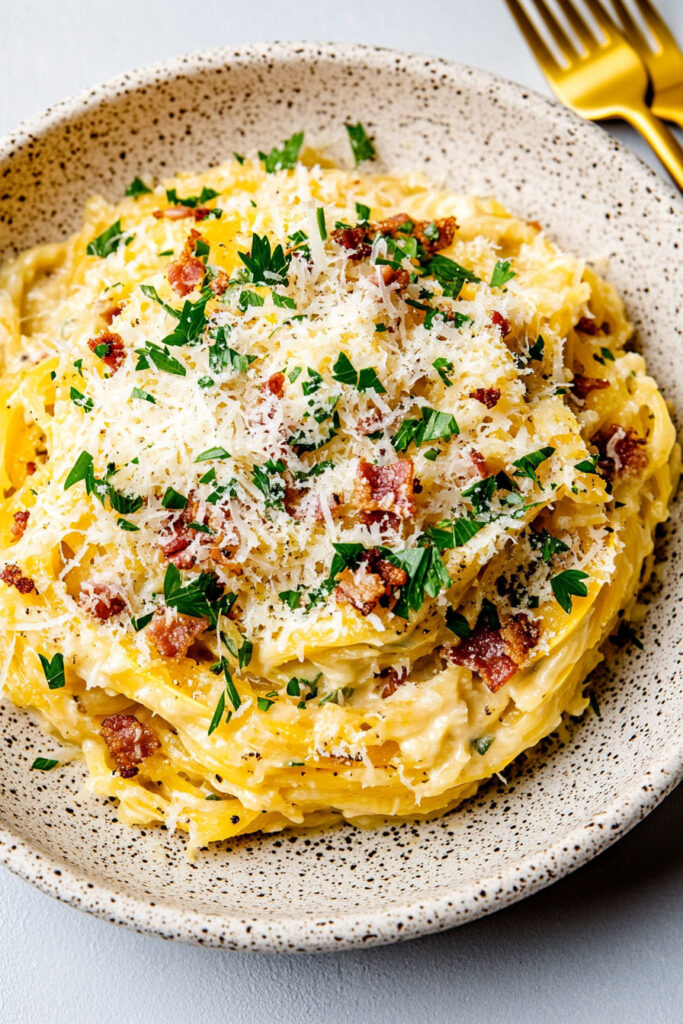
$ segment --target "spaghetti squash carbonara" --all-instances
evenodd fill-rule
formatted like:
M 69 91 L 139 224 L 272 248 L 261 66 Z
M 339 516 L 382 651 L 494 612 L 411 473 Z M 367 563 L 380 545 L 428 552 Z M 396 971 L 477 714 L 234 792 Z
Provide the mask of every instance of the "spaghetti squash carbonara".
M 665 518 L 678 468 L 678 450 L 666 405 L 641 356 L 625 347 L 632 333 L 615 290 L 578 259 L 559 250 L 536 223 L 514 218 L 493 199 L 455 196 L 418 174 L 373 174 L 371 142 L 359 124 L 348 129 L 357 168 L 342 170 L 304 146 L 302 133 L 255 159 L 239 157 L 203 173 L 184 173 L 155 187 L 136 178 L 119 203 L 90 198 L 80 230 L 66 242 L 32 248 L 4 267 L 0 277 L 2 496 L 0 507 L 1 678 L 12 702 L 38 711 L 48 729 L 85 757 L 92 793 L 118 798 L 120 819 L 129 824 L 165 823 L 188 831 L 191 849 L 243 833 L 342 820 L 366 825 L 388 816 L 427 816 L 453 806 L 588 703 L 583 687 L 607 637 L 622 632 L 652 558 L 654 527 Z

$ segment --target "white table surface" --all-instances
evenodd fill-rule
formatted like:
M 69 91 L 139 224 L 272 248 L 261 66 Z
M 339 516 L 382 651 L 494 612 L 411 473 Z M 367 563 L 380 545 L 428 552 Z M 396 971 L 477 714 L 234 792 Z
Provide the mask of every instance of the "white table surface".
M 470 1021 L 486 1024 L 602 1024 L 681 1023 L 683 1014 L 683 786 L 641 825 L 591 864 L 539 894 L 493 916 L 444 934 L 386 948 L 304 957 L 282 957 L 228 953 L 168 943 L 102 922 L 48 898 L 6 871 L 0 870 L 0 1024 L 213 1024 L 328 1024 Z M 231 0 L 0 0 L 0 133 L 70 93 L 131 68 L 195 49 L 273 39 L 359 41 L 434 54 L 492 70 L 547 94 L 549 90 L 501 0 L 384 0 L 238 2 Z M 659 0 L 660 10 L 683 43 L 682 0 Z M 627 127 L 615 126 L 615 134 L 647 158 L 646 148 Z

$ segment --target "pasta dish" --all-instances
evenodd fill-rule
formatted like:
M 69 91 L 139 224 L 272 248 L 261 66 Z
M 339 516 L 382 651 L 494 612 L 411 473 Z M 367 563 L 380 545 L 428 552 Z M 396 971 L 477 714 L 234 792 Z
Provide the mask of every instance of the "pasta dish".
M 374 147 L 361 124 L 347 126 L 354 169 L 336 167 L 295 134 L 278 148 L 156 184 L 135 179 L 119 202 L 89 198 L 80 228 L 70 239 L 25 251 L 0 271 L 1 430 L 0 679 L 11 702 L 38 712 L 46 728 L 85 758 L 91 793 L 118 799 L 121 821 L 184 829 L 191 851 L 238 834 L 345 821 L 368 826 L 388 817 L 426 817 L 453 807 L 590 702 L 585 679 L 615 640 L 635 639 L 629 620 L 651 566 L 655 527 L 666 518 L 680 456 L 666 403 L 640 355 L 627 346 L 632 333 L 617 292 L 580 259 L 561 251 L 538 224 L 513 217 L 495 199 L 454 195 L 419 173 L 383 174 L 373 169 Z M 59 759 L 37 758 L 35 769 L 54 769 Z

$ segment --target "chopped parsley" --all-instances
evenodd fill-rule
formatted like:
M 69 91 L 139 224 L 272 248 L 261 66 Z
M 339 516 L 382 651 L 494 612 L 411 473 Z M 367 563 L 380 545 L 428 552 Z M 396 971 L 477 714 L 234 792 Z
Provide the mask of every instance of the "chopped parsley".
M 267 712 L 272 705 L 273 705 L 274 701 L 265 697 L 257 697 L 257 704 L 258 710 L 263 712 Z
M 133 387 L 130 397 L 134 399 L 139 399 L 144 400 L 152 404 L 156 404 L 156 398 L 152 394 L 137 387 Z
M 282 295 L 277 292 L 272 292 L 272 298 L 273 302 L 276 307 L 291 309 L 296 310 L 297 306 L 295 300 L 288 296 Z
M 468 621 L 463 615 L 450 607 L 446 610 L 445 620 L 447 628 L 460 639 L 464 639 L 468 637 L 471 631 Z
M 354 125 L 349 124 L 345 125 L 354 159 L 355 167 L 366 160 L 373 160 L 376 154 L 375 148 L 362 123 L 359 122 Z
M 440 550 L 452 549 L 464 545 L 480 531 L 487 523 L 473 519 L 457 518 L 452 520 L 443 520 L 435 526 L 428 526 L 422 536 L 434 544 Z
M 356 202 L 355 204 L 356 216 L 357 216 L 359 225 L 363 225 L 369 223 L 371 211 L 369 206 Z
M 222 595 L 222 587 L 213 573 L 202 572 L 197 576 L 193 576 L 189 584 L 184 585 L 180 571 L 170 562 L 164 576 L 163 591 L 164 601 L 168 607 L 176 608 L 179 613 L 194 617 L 207 619 L 210 625 L 215 627 L 219 616 L 225 612 L 235 599 L 235 595 Z
M 127 532 L 137 532 L 140 528 L 136 525 L 128 520 L 120 517 L 117 521 L 117 526 L 121 529 Z
M 360 393 L 369 390 L 373 390 L 377 393 L 384 394 L 386 390 L 380 381 L 374 368 L 367 367 L 357 371 L 346 354 L 342 352 L 336 359 L 332 372 L 332 377 L 339 382 L 356 388 Z
M 132 234 L 123 231 L 120 220 L 120 218 L 99 235 L 94 238 L 86 247 L 86 254 L 96 256 L 101 258 L 105 258 L 113 252 L 117 250 L 120 244 L 128 245 L 132 239 Z
M 597 696 L 591 691 L 588 696 L 589 696 L 589 703 L 591 708 L 596 716 L 601 719 L 602 717 L 601 712 L 598 701 Z
M 266 235 L 260 236 L 253 233 L 251 248 L 249 253 L 238 251 L 238 256 L 249 272 L 249 280 L 252 284 L 269 286 L 284 285 L 288 284 L 287 274 L 292 256 L 285 254 L 281 244 L 279 244 L 272 250 L 270 240 Z
M 436 370 L 445 386 L 448 387 L 452 386 L 453 382 L 448 375 L 448 374 L 453 372 L 454 367 L 452 362 L 444 357 L 438 357 L 432 364 Z
M 206 450 L 199 454 L 194 460 L 195 463 L 199 463 L 203 461 L 230 458 L 230 454 L 223 446 L 218 446 Z
M 169 354 L 168 348 L 146 340 L 143 347 L 135 350 L 138 358 L 135 370 L 149 370 L 150 362 L 159 370 L 175 375 L 186 376 L 186 367 L 176 358 Z
M 343 704 L 344 700 L 350 698 L 355 690 L 351 687 L 341 687 L 332 691 L 324 697 L 318 702 L 318 707 L 328 703 L 334 703 L 338 705 Z
M 181 510 L 186 508 L 188 503 L 188 498 L 178 492 L 173 487 L 168 486 L 163 496 L 161 504 L 164 508 L 172 510 Z
M 51 759 L 42 757 L 37 757 L 33 762 L 31 766 L 31 770 L 49 771 L 58 765 L 59 761 L 55 759 Z
M 93 465 L 93 456 L 85 450 L 78 457 L 74 465 L 68 474 L 64 484 L 65 491 L 80 481 L 84 482 L 87 494 L 94 494 L 103 505 L 104 499 L 108 496 L 112 507 L 115 511 L 123 515 L 131 514 L 139 510 L 143 504 L 143 498 L 138 495 L 126 495 L 114 488 L 108 478 L 116 472 L 115 466 L 108 467 L 104 479 L 95 479 Z
M 203 187 L 199 195 L 184 197 L 178 197 L 176 189 L 166 190 L 166 197 L 168 202 L 173 205 L 179 205 L 191 208 L 195 208 L 218 196 L 219 192 L 207 187 Z
M 135 632 L 139 632 L 149 624 L 154 616 L 154 612 L 150 612 L 138 617 L 131 617 L 131 624 Z
M 545 345 L 543 337 L 539 335 L 534 343 L 529 348 L 528 355 L 529 359 L 538 361 L 542 360 L 544 351 L 544 345 Z
M 327 231 L 325 219 L 325 212 L 323 207 L 318 207 L 316 211 L 316 216 L 318 228 L 320 236 L 324 242 L 327 238 Z
M 282 602 L 286 604 L 292 610 L 297 609 L 300 605 L 302 594 L 299 590 L 286 590 L 278 593 L 278 596 Z
M 64 687 L 65 683 L 64 664 L 64 657 L 62 653 L 56 653 L 50 660 L 40 653 L 38 654 L 47 683 L 50 690 L 58 689 Z
M 550 534 L 544 527 L 539 531 L 531 530 L 529 533 L 529 542 L 532 550 L 541 550 L 542 554 L 542 559 L 545 563 L 549 563 L 552 557 L 557 553 L 567 552 L 570 547 L 559 538 Z
M 125 190 L 125 196 L 136 198 L 144 194 L 150 194 L 152 191 L 137 175 Z
M 230 327 L 222 326 L 217 328 L 211 337 L 211 343 L 209 347 L 209 366 L 212 373 L 218 374 L 226 370 L 231 370 L 237 373 L 247 373 L 249 366 L 259 357 L 252 355 L 244 355 L 239 353 L 229 345 L 228 341 L 231 331 Z
M 575 469 L 585 473 L 598 474 L 597 466 L 599 459 L 599 455 L 589 456 L 588 459 L 583 460 L 574 466 Z
M 459 434 L 459 427 L 452 414 L 443 412 L 424 406 L 421 411 L 421 419 L 413 418 L 405 419 L 392 439 L 392 443 L 396 451 L 405 451 L 412 442 L 417 446 L 425 442 L 440 439 L 448 440 Z
M 411 610 L 417 611 L 422 606 L 426 595 L 434 599 L 444 587 L 450 586 L 451 579 L 436 547 L 428 546 L 395 552 L 383 547 L 379 549 L 381 553 L 389 562 L 405 571 L 408 577 L 406 584 L 402 587 L 399 598 L 393 608 L 393 614 L 408 619 Z
M 162 345 L 173 346 L 193 345 L 198 342 L 205 329 L 207 321 L 206 312 L 206 306 L 213 294 L 209 288 L 203 289 L 199 298 L 195 301 L 186 300 L 180 310 L 176 310 L 162 300 L 153 286 L 142 284 L 141 292 L 158 304 L 170 315 L 178 321 L 176 328 L 168 335 L 162 339 Z
M 283 508 L 286 487 L 285 482 L 281 474 L 285 472 L 287 465 L 281 460 L 274 461 L 270 458 L 262 467 L 254 466 L 252 470 L 252 481 L 264 496 L 264 503 L 266 508 Z
M 589 574 L 581 570 L 570 569 L 566 570 L 551 578 L 550 582 L 553 594 L 556 600 L 566 613 L 570 614 L 572 610 L 572 596 L 587 597 L 587 586 L 583 581 L 589 578 Z
M 427 275 L 434 277 L 441 286 L 444 295 L 454 299 L 458 297 L 463 285 L 467 281 L 477 283 L 481 280 L 474 272 L 464 267 L 455 261 L 436 252 L 426 263 L 424 268 Z M 461 325 L 456 322 L 456 327 Z
M 83 409 L 85 413 L 91 412 L 94 406 L 92 398 L 86 396 L 73 386 L 70 387 L 70 398 L 75 404 Z
M 304 140 L 304 132 L 297 132 L 284 142 L 281 148 L 273 147 L 268 154 L 258 151 L 258 158 L 263 164 L 266 173 L 274 173 L 281 170 L 288 170 L 294 168 L 298 160 L 300 151 Z
M 242 290 L 239 295 L 238 304 L 239 309 L 244 313 L 250 307 L 262 307 L 265 301 L 264 297 L 256 293 L 249 290 Z
M 471 740 L 472 747 L 477 751 L 477 753 L 483 756 L 494 741 L 494 737 L 482 737 Z
M 514 477 L 528 478 L 538 485 L 539 482 L 536 475 L 536 469 L 555 452 L 555 448 L 550 446 L 546 446 L 513 461 L 512 465 L 516 467 Z
M 516 276 L 515 272 L 510 270 L 510 259 L 505 260 L 499 260 L 495 265 L 490 282 L 490 288 L 496 288 L 501 287 L 510 280 Z

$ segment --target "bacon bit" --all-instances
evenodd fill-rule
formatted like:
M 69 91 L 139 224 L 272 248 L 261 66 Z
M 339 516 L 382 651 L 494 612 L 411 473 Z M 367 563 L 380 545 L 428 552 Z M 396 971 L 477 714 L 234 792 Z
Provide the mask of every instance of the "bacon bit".
M 213 512 L 206 511 L 199 521 L 199 502 L 190 494 L 187 505 L 184 509 L 169 517 L 163 525 L 158 545 L 169 562 L 173 563 L 178 569 L 192 569 L 200 556 L 187 550 L 197 538 L 201 547 L 208 547 L 207 557 L 239 576 L 242 572 L 242 566 L 232 561 L 232 552 L 227 533 L 231 523 L 230 510 L 223 508 L 217 509 Z M 189 524 L 198 522 L 213 529 L 215 533 L 209 534 L 195 529 Z
M 376 466 L 361 459 L 358 468 L 358 474 L 354 482 L 351 498 L 353 506 L 363 512 L 390 512 L 401 518 L 408 518 L 416 513 L 416 505 L 414 499 L 414 467 L 411 459 L 400 459 L 388 466 Z
M 264 391 L 276 396 L 278 399 L 282 399 L 284 395 L 284 390 L 285 376 L 283 372 L 276 372 L 260 385 L 262 391 Z
M 484 479 L 491 475 L 485 457 L 476 449 L 472 448 L 468 448 L 465 453 L 470 461 L 471 464 L 481 478 Z
M 410 272 L 402 268 L 396 269 L 387 264 L 382 264 L 376 266 L 370 278 L 375 284 L 379 285 L 381 280 L 385 286 L 389 286 L 397 282 L 399 290 L 407 287 L 410 282 Z
M 14 587 L 22 594 L 28 594 L 35 590 L 35 584 L 31 578 L 23 576 L 18 566 L 10 563 L 5 565 L 0 574 L 0 579 L 10 587 Z
M 167 279 L 177 294 L 183 297 L 190 293 L 203 279 L 206 268 L 201 259 L 195 255 L 195 247 L 198 240 L 205 241 L 198 230 L 193 228 L 190 232 L 178 259 L 170 263 L 167 270 Z
M 592 443 L 596 445 L 601 456 L 597 465 L 602 475 L 609 481 L 613 481 L 617 473 L 627 476 L 635 475 L 647 466 L 648 458 L 647 452 L 642 449 L 646 444 L 646 440 L 638 435 L 636 431 L 630 427 L 625 430 L 620 425 L 612 424 L 604 429 L 592 439 Z
M 491 629 L 487 626 L 477 627 L 474 632 L 457 646 L 447 650 L 448 657 L 456 664 L 466 667 L 482 676 L 489 689 L 494 693 L 504 685 L 515 673 L 518 666 L 507 653 L 505 641 L 500 631 Z
M 30 510 L 21 510 L 13 513 L 13 518 L 14 522 L 10 528 L 11 535 L 17 540 L 22 537 L 26 529 L 30 515 Z
M 100 315 L 107 325 L 110 327 L 114 319 L 120 315 L 124 308 L 122 304 L 114 305 L 113 306 L 105 302 L 99 303 L 101 311 Z
M 524 663 L 530 650 L 537 646 L 541 631 L 540 623 L 524 613 L 518 613 L 500 630 L 505 641 L 508 653 L 518 666 Z
M 600 331 L 600 327 L 594 319 L 587 317 L 581 317 L 575 326 L 575 329 L 580 332 L 592 336 L 596 336 Z
M 447 248 L 452 244 L 458 226 L 455 217 L 448 217 L 430 221 L 416 221 L 414 227 L 413 234 L 423 246 L 428 255 Z M 430 224 L 434 224 L 438 231 L 437 239 L 430 239 L 425 234 L 425 230 Z
M 370 254 L 372 250 L 371 245 L 366 242 L 367 228 L 359 226 L 354 227 L 342 228 L 333 231 L 331 235 L 332 240 L 336 242 L 349 253 L 349 258 L 354 261 L 359 261 L 367 258 Z
M 540 634 L 540 624 L 523 613 L 519 613 L 500 630 L 493 629 L 486 625 L 478 625 L 471 635 L 455 646 L 448 648 L 445 652 L 451 661 L 478 673 L 492 692 L 497 692 L 515 673 L 521 664 L 525 661 L 529 651 L 537 645 Z
M 153 214 L 155 218 L 160 219 L 178 220 L 183 219 L 192 218 L 197 222 L 202 220 L 211 212 L 209 208 L 199 207 L 189 207 L 182 205 L 178 205 L 169 207 L 163 210 L 156 210 Z
M 88 347 L 94 352 L 96 347 L 100 345 L 107 345 L 107 350 L 102 360 L 111 370 L 112 375 L 118 371 L 125 359 L 125 350 L 123 340 L 119 334 L 108 332 L 103 332 L 88 341 Z
M 391 597 L 394 589 L 402 586 L 408 581 L 406 572 L 382 557 L 376 549 L 371 549 L 362 553 L 361 564 L 367 570 L 363 573 L 346 569 L 341 573 L 335 592 L 338 602 L 350 604 L 365 616 L 371 612 L 379 600 L 384 597 Z
M 210 283 L 209 286 L 214 295 L 219 296 L 223 295 L 229 286 L 230 282 L 229 276 L 224 270 L 219 270 L 214 278 Z
M 133 778 L 138 772 L 138 765 L 158 750 L 161 745 L 157 737 L 148 725 L 139 721 L 135 716 L 118 714 L 105 718 L 102 722 L 100 731 L 121 778 Z
M 168 609 L 157 609 L 147 630 L 147 634 L 161 656 L 168 658 L 184 657 L 197 636 L 207 628 L 208 624 L 206 619 L 194 617 L 174 612 Z
M 408 674 L 408 668 L 402 667 L 399 669 L 389 668 L 382 670 L 379 674 L 381 678 L 386 678 L 387 680 L 381 692 L 382 699 L 386 699 L 395 693 L 406 681 Z
M 510 325 L 508 320 L 501 313 L 496 310 L 494 310 L 491 315 L 491 323 L 494 325 L 499 327 L 504 338 L 510 331 Z
M 537 220 L 527 220 L 527 224 L 538 232 L 541 232 L 543 229 L 542 224 Z
M 399 530 L 401 523 L 401 518 L 394 513 L 387 511 L 365 511 L 360 513 L 359 519 L 367 528 L 378 525 L 382 533 Z
M 27 475 L 34 475 L 36 471 L 36 463 L 32 461 L 26 462 L 26 471 Z
M 78 597 L 78 603 L 101 621 L 105 621 L 117 615 L 125 609 L 126 605 L 125 599 L 110 585 L 105 583 L 88 583 L 80 591 Z
M 501 396 L 501 391 L 497 388 L 477 388 L 469 393 L 469 397 L 476 400 L 489 409 L 493 408 L 497 403 Z
M 610 386 L 610 382 L 606 380 L 602 379 L 585 376 L 581 374 L 575 374 L 571 386 L 572 392 L 579 398 L 584 400 L 591 391 L 603 389 Z

